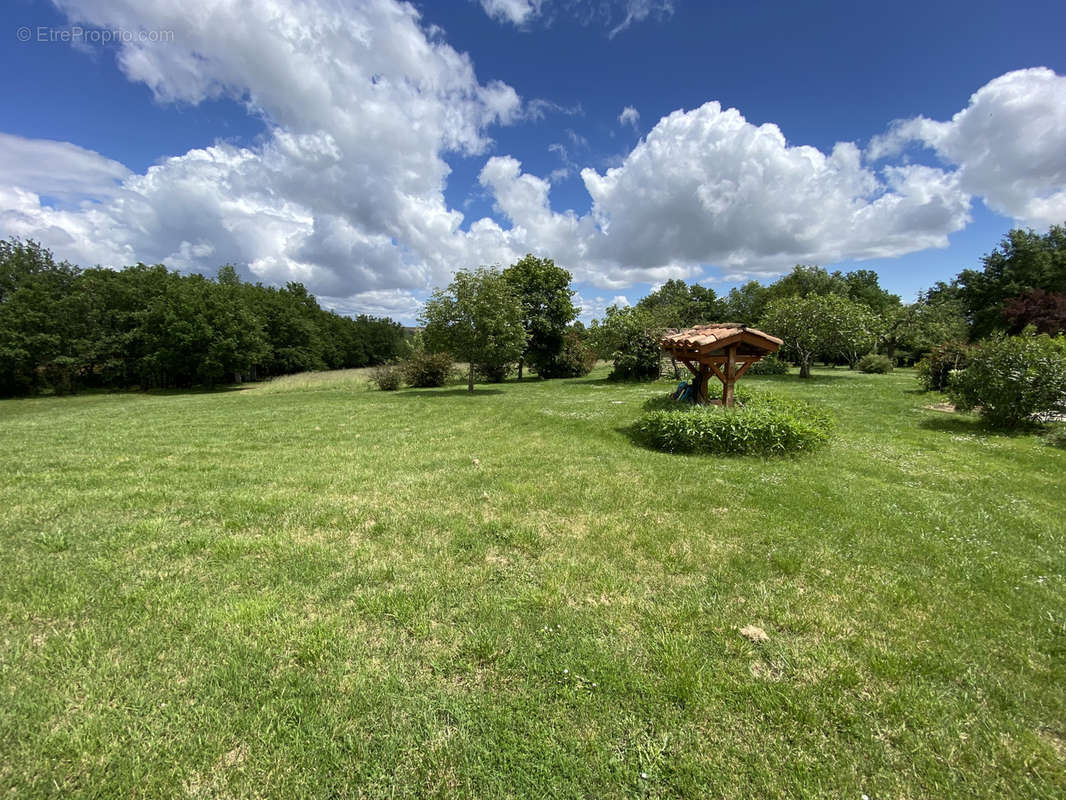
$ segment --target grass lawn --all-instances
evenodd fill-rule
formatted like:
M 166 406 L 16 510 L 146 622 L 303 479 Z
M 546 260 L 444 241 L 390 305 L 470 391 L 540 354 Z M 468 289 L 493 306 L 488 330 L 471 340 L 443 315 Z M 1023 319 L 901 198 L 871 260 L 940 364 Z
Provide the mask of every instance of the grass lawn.
M 635 446 L 625 432 L 646 401 L 670 385 L 609 385 L 600 369 L 588 379 L 435 390 L 372 391 L 357 373 L 300 376 L 237 391 L 195 394 L 113 394 L 0 402 L 0 797 L 607 797 L 1062 798 L 1066 793 L 1066 455 L 1031 436 L 987 435 L 972 417 L 925 410 L 939 397 L 915 393 L 913 372 L 866 376 L 840 369 L 742 382 L 826 405 L 838 419 L 837 439 L 826 449 L 790 461 L 667 455 Z M 770 640 L 756 645 L 739 634 L 745 625 L 762 626 Z

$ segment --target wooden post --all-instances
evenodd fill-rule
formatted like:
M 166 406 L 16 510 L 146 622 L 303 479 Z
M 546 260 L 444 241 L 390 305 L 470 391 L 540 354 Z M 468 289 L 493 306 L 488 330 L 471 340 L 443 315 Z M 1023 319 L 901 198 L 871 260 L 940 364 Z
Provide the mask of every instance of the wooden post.
M 697 404 L 706 406 L 709 402 L 708 385 L 710 374 L 710 370 L 704 365 L 700 365 L 699 371 L 696 376 L 696 390 L 695 399 Z
M 736 345 L 733 345 L 728 348 L 728 363 L 726 364 L 725 375 L 726 379 L 724 382 L 722 400 L 723 407 L 734 407 L 734 390 L 736 378 Z

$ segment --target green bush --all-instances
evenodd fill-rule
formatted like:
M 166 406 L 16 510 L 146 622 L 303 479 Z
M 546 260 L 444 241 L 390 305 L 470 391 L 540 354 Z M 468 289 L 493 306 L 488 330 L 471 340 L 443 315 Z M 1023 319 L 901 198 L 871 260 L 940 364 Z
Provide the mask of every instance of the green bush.
M 565 378 L 582 377 L 590 373 L 596 362 L 596 354 L 594 350 L 583 342 L 578 333 L 571 331 L 564 335 L 562 351 L 548 363 L 537 365 L 537 371 L 541 378 Z
M 404 380 L 412 387 L 420 388 L 439 387 L 445 385 L 453 370 L 453 362 L 450 355 L 443 353 L 430 353 L 422 351 L 414 353 L 402 366 Z
M 614 366 L 609 376 L 609 380 L 624 381 L 640 381 L 655 380 L 660 377 L 662 353 L 658 339 L 647 333 L 638 333 L 624 343 L 613 353 Z
M 475 375 L 478 382 L 497 383 L 503 382 L 514 371 L 515 365 L 512 363 L 504 363 L 500 364 L 481 364 L 475 365 Z
M 878 374 L 885 374 L 893 370 L 893 360 L 885 355 L 870 353 L 860 359 L 857 366 L 859 370 L 865 373 Z
M 399 365 L 393 364 L 383 364 L 372 369 L 369 375 L 369 380 L 378 387 L 379 390 L 386 391 L 393 391 L 397 390 L 402 386 L 403 380 L 403 374 Z
M 756 375 L 781 375 L 788 374 L 790 367 L 788 361 L 780 357 L 776 354 L 771 354 L 752 365 L 749 369 L 747 374 Z
M 1058 424 L 1051 427 L 1043 437 L 1044 443 L 1050 446 L 1066 449 L 1066 425 L 1062 424 Z
M 1066 413 L 1066 337 L 1060 335 L 1054 339 L 1047 335 L 1034 335 L 1028 332 L 1019 336 L 996 335 L 973 347 L 966 369 L 951 374 L 948 393 L 958 409 L 965 410 L 977 409 L 984 420 L 994 427 L 1015 428 L 1044 416 Z
M 947 391 L 950 375 L 952 371 L 965 368 L 969 358 L 970 346 L 962 342 L 952 341 L 937 346 L 917 363 L 918 380 L 921 386 L 927 391 Z
M 827 412 L 806 403 L 781 399 L 767 394 L 753 395 L 744 405 L 730 409 L 717 406 L 698 406 L 684 404 L 644 414 L 636 423 L 635 430 L 638 437 L 651 447 L 669 452 L 772 456 L 815 449 L 830 439 L 833 422 Z

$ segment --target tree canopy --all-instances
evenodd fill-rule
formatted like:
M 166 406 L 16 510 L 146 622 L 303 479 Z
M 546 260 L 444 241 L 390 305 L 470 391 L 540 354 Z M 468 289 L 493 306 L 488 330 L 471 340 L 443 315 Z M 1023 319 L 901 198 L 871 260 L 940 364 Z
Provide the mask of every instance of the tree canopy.
M 497 366 L 517 361 L 525 351 L 526 343 L 522 306 L 511 282 L 495 269 L 460 270 L 446 289 L 437 289 L 425 304 L 421 319 L 425 327 L 424 336 L 427 349 L 439 352 L 446 351 L 459 360 L 468 362 L 468 391 L 474 392 L 474 369 L 479 365 Z
M 281 289 L 241 281 L 233 265 L 222 266 L 215 281 L 200 275 L 182 275 L 160 266 L 135 265 L 121 270 L 95 268 L 82 270 L 65 262 L 57 263 L 51 254 L 34 242 L 0 241 L 0 395 L 27 394 L 49 387 L 57 391 L 73 391 L 80 387 L 123 388 L 162 388 L 212 385 L 246 377 L 262 377 L 312 369 L 359 367 L 380 363 L 398 355 L 405 336 L 402 326 L 392 320 L 361 316 L 354 319 L 323 310 L 303 285 L 292 283 Z
M 576 319 L 578 312 L 572 301 L 571 273 L 555 264 L 552 259 L 527 254 L 524 258 L 505 270 L 502 274 L 510 284 L 521 306 L 523 328 L 526 334 L 526 345 L 519 359 L 519 379 L 524 363 L 528 363 L 540 373 L 550 376 L 563 350 L 567 326 Z

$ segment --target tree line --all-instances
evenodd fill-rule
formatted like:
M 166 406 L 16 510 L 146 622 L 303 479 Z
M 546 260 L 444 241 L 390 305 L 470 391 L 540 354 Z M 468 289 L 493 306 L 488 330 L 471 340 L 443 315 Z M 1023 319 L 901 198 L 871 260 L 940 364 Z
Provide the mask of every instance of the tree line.
M 214 280 L 198 274 L 183 275 L 159 265 L 138 264 L 119 270 L 78 267 L 56 259 L 36 242 L 13 239 L 0 242 L 0 396 L 27 395 L 49 390 L 62 394 L 85 388 L 178 388 L 206 386 L 310 370 L 364 367 L 397 358 L 404 346 L 405 330 L 395 321 L 362 315 L 352 319 L 323 309 L 301 283 L 291 283 L 279 289 L 241 281 L 233 265 L 222 266 Z
M 1028 328 L 1051 335 L 1066 330 L 1066 226 L 1052 226 L 1046 234 L 1020 229 L 1010 230 L 992 252 L 983 256 L 981 269 L 964 269 L 951 282 L 938 282 L 908 305 L 881 287 L 875 271 L 861 269 L 845 273 L 802 264 L 768 286 L 753 280 L 719 297 L 712 289 L 678 280 L 669 281 L 631 307 L 609 307 L 603 320 L 593 322 L 589 332 L 600 356 L 614 359 L 616 378 L 644 378 L 658 375 L 658 338 L 665 329 L 683 329 L 702 322 L 735 322 L 757 327 L 786 340 L 782 355 L 793 360 L 806 378 L 814 360 L 855 366 L 867 353 L 880 352 L 896 363 L 912 364 L 947 344 L 963 346 L 997 333 L 1019 333 Z

